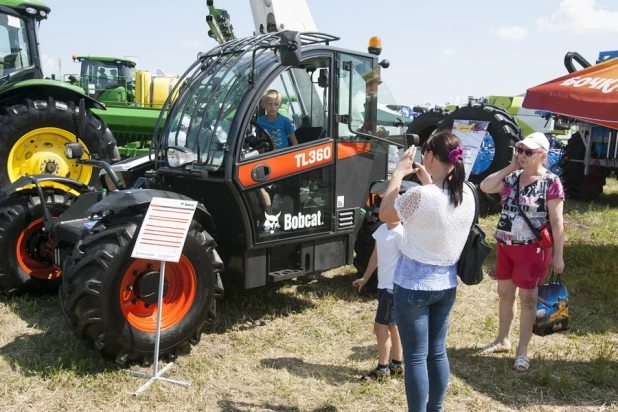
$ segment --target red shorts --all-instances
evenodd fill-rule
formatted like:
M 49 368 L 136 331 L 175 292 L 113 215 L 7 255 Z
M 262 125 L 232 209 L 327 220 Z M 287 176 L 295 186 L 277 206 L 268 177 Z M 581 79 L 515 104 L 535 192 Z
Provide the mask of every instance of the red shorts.
M 515 286 L 524 289 L 534 289 L 544 281 L 548 270 L 552 262 L 552 248 L 542 250 L 537 254 L 537 247 L 536 243 L 525 245 L 508 245 L 497 243 L 497 249 L 496 266 L 494 276 L 498 280 L 511 280 Z

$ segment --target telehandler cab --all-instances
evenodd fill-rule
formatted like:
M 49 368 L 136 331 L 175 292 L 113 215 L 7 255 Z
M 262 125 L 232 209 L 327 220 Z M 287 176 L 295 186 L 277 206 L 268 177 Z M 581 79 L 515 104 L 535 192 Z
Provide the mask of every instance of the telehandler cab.
M 223 286 L 248 289 L 353 263 L 355 240 L 365 219 L 363 212 L 373 182 L 386 179 L 389 141 L 375 136 L 377 93 L 371 93 L 382 64 L 376 55 L 331 47 L 337 37 L 320 33 L 302 33 L 285 31 L 230 41 L 200 56 L 179 81 L 177 98 L 159 118 L 166 118 L 150 155 L 128 159 L 111 166 L 102 161 L 83 159 L 80 146 L 68 143 L 66 153 L 80 164 L 104 166 L 102 193 L 66 178 L 50 176 L 30 176 L 2 189 L 4 195 L 0 211 L 0 245 L 2 270 L 14 270 L 35 254 L 45 254 L 39 261 L 49 273 L 63 271 L 60 293 L 63 309 L 78 338 L 88 342 L 104 356 L 119 362 L 152 362 L 160 262 L 131 258 L 131 251 L 152 197 L 198 200 L 199 204 L 179 262 L 166 264 L 160 349 L 162 355 L 174 358 L 179 348 L 198 343 L 205 322 L 216 315 L 216 298 L 223 294 Z M 283 101 L 279 116 L 288 116 L 295 125 L 298 145 L 276 150 L 272 136 L 255 121 L 261 113 L 260 99 L 269 88 L 279 90 Z M 53 220 L 54 191 L 40 187 L 43 180 L 59 181 L 82 193 L 63 213 Z M 25 244 L 21 235 L 32 230 L 34 222 L 38 222 L 32 242 Z M 34 183 L 37 189 L 16 190 Z M 83 130 L 84 116 L 79 119 L 79 128 Z

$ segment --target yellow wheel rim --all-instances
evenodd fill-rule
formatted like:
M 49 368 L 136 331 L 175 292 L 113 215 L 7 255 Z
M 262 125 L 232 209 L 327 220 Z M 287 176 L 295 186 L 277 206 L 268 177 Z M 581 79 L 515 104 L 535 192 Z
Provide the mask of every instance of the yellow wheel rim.
M 76 137 L 73 133 L 59 128 L 48 127 L 35 129 L 21 137 L 14 145 L 9 154 L 7 162 L 8 175 L 11 183 L 23 176 L 38 174 L 47 174 L 71 178 L 85 184 L 89 183 L 92 176 L 92 167 L 78 165 L 76 160 L 66 158 L 65 151 L 65 143 L 76 142 Z M 66 186 L 51 182 L 44 182 L 41 186 L 61 189 L 67 191 Z M 82 141 L 78 141 L 84 148 L 88 150 Z M 82 158 L 88 158 L 85 153 Z

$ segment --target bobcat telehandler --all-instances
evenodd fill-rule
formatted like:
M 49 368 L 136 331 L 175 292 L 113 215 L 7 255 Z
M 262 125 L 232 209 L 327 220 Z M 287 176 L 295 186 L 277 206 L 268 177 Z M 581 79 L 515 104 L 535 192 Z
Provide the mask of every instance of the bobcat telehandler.
M 54 175 L 25 176 L 0 190 L 0 269 L 12 277 L 25 278 L 21 264 L 63 280 L 60 292 L 63 309 L 78 338 L 90 343 L 95 350 L 119 363 L 152 361 L 160 262 L 130 257 L 151 198 L 194 199 L 199 202 L 179 263 L 166 263 L 160 350 L 162 356 L 175 357 L 179 349 L 198 342 L 205 322 L 215 316 L 216 298 L 222 295 L 224 286 L 248 289 L 353 263 L 356 236 L 367 222 L 364 214 L 370 189 L 373 194 L 385 190 L 389 141 L 375 136 L 377 93 L 372 93 L 380 68 L 389 65 L 377 55 L 332 47 L 338 38 L 327 34 L 282 31 L 229 41 L 200 56 L 177 83 L 178 98 L 165 104 L 154 136 L 158 136 L 149 155 L 128 159 L 111 166 L 100 160 L 89 158 L 81 146 L 69 142 L 65 153 L 81 166 L 104 167 L 103 191 L 97 191 L 82 182 Z M 275 88 L 288 104 L 283 113 L 294 121 L 298 144 L 276 151 L 272 136 L 255 121 L 261 113 L 260 100 L 266 90 Z M 66 209 L 63 197 L 43 185 L 51 182 L 66 185 L 80 194 Z M 82 132 L 88 122 L 86 115 L 77 119 Z

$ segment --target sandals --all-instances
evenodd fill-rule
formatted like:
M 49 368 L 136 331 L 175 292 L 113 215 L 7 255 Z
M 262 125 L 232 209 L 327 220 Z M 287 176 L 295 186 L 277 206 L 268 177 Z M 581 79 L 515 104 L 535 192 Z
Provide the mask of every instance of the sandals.
M 476 352 L 480 354 L 501 353 L 505 353 L 510 351 L 512 349 L 509 347 L 505 347 L 501 344 L 499 343 L 493 342 L 480 349 Z
M 523 356 L 517 356 L 514 363 L 513 368 L 516 372 L 525 372 L 529 370 L 530 364 L 529 360 L 527 357 Z

